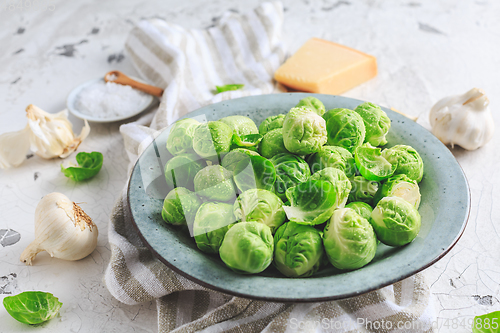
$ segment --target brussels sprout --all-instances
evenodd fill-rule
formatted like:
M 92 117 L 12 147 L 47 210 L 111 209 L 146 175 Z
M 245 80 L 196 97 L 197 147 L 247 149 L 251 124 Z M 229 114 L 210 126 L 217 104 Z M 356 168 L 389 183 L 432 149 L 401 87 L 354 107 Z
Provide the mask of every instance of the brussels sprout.
M 256 189 L 272 190 L 276 179 L 276 172 L 273 164 L 265 158 L 261 156 L 249 156 L 249 159 L 244 159 L 237 163 L 233 172 L 234 181 L 241 192 L 251 189 Z
M 344 148 L 337 146 L 323 146 L 320 151 L 309 156 L 308 155 L 307 161 L 313 174 L 322 169 L 327 167 L 331 167 L 343 170 L 347 177 L 352 177 L 355 173 L 355 161 L 352 154 Z
M 285 116 L 285 114 L 281 114 L 277 115 L 271 116 L 265 119 L 259 126 L 259 134 L 263 135 L 263 136 L 270 131 L 276 129 L 281 128 L 283 127 L 283 123 Z
M 89 179 L 97 175 L 101 169 L 103 164 L 103 154 L 99 152 L 94 152 L 89 153 L 85 152 L 79 152 L 75 157 L 76 161 L 79 165 L 76 165 L 71 162 L 66 166 L 63 164 L 61 164 L 61 172 L 67 177 L 75 181 L 81 181 Z
M 233 150 L 241 148 L 249 150 L 254 152 L 258 154 L 256 155 L 254 156 L 260 156 L 258 149 L 258 146 L 245 147 L 241 147 L 234 145 L 232 145 L 230 149 Z
M 175 225 L 185 225 L 189 222 L 192 222 L 196 213 L 202 202 L 197 195 L 185 188 L 181 187 L 177 187 L 169 192 L 164 200 L 162 211 L 162 217 L 165 222 Z
M 11 296 L 6 296 L 3 300 L 3 304 L 7 312 L 15 319 L 23 324 L 36 325 L 43 323 L 55 317 L 58 313 L 63 304 L 57 297 L 50 293 L 39 291 L 27 291 Z M 1 290 L 3 294 L 10 294 L 11 292 Z M 7 326 L 6 320 L 4 319 L 1 321 L 4 322 L 3 327 Z M 2 280 L 7 278 L 2 276 Z
M 259 146 L 259 151 L 261 155 L 267 158 L 271 158 L 276 155 L 282 153 L 288 153 L 288 150 L 285 148 L 283 138 L 282 131 L 281 127 L 270 131 L 265 134 Z
M 327 124 L 329 122 L 327 121 L 337 113 L 344 110 L 349 110 L 351 109 L 340 108 L 336 108 L 328 111 L 324 114 L 322 116 Z
M 364 202 L 358 201 L 354 202 L 352 202 L 346 205 L 345 208 L 349 208 L 353 209 L 357 213 L 364 218 L 368 220 L 370 219 L 372 211 L 373 211 L 372 207 L 368 204 Z
M 416 208 L 411 204 L 405 200 L 399 197 L 385 197 L 380 200 L 371 215 L 370 223 L 371 223 L 379 240 L 383 243 L 390 246 L 400 246 L 411 242 L 417 235 L 420 230 L 421 224 L 421 217 Z
M 340 146 L 353 153 L 356 148 L 363 144 L 365 137 L 365 126 L 363 120 L 360 115 L 352 110 L 346 109 L 335 109 L 328 111 L 331 115 L 323 118 L 327 119 L 326 124 L 327 133 L 328 137 L 327 144 L 331 146 Z
M 277 155 L 270 159 L 275 167 L 276 171 L 275 193 L 279 196 L 281 200 L 286 201 L 286 191 L 287 189 L 307 180 L 310 177 L 311 173 L 309 166 L 303 159 L 298 156 L 288 153 L 283 153 Z
M 217 253 L 227 232 L 235 223 L 235 218 L 233 214 L 233 205 L 219 202 L 206 202 L 201 205 L 196 213 L 193 226 L 193 233 L 195 241 L 199 249 L 207 253 Z
M 193 148 L 193 142 L 194 132 L 196 128 L 200 123 L 196 120 L 191 118 L 186 118 L 178 121 L 173 125 L 168 136 L 166 146 L 167 149 L 173 156 L 186 153 L 194 153 Z
M 332 167 L 327 167 L 313 174 L 311 177 L 312 180 L 320 180 L 329 181 L 334 187 L 337 194 L 337 199 L 334 205 L 337 208 L 343 208 L 347 202 L 351 189 L 351 183 L 343 171 Z
M 186 154 L 173 157 L 166 163 L 164 173 L 165 171 L 165 175 L 166 183 L 171 187 L 184 187 L 190 190 L 194 189 L 193 181 L 195 176 L 204 166 L 204 161 L 200 161 L 198 156 L 191 154 Z
M 324 119 L 310 109 L 305 107 L 301 107 L 299 108 L 292 108 L 285 117 L 283 125 L 283 138 L 286 149 L 292 153 L 304 155 L 316 152 L 324 145 L 327 139 L 326 124 Z
M 219 165 L 212 165 L 204 168 L 198 172 L 194 178 L 194 187 L 196 194 L 212 200 L 223 201 L 228 201 L 234 199 L 236 195 L 236 189 L 233 182 L 231 172 Z
M 380 186 L 380 183 L 376 181 L 372 181 L 367 179 L 362 176 L 355 176 L 350 179 L 352 186 L 348 201 L 353 202 L 359 201 L 371 204 L 373 199 L 377 192 Z
M 260 143 L 263 137 L 259 134 L 254 134 L 242 135 L 240 136 L 235 133 L 233 133 L 232 140 L 232 144 L 230 148 L 232 150 L 234 146 L 244 148 L 257 147 L 259 143 Z
M 366 143 L 356 149 L 355 154 L 355 159 L 356 165 L 359 171 L 363 177 L 369 180 L 375 181 L 379 181 L 388 178 L 393 174 L 396 169 L 396 165 L 393 165 L 386 160 L 381 153 L 381 149 L 372 146 L 368 143 Z
M 391 164 L 396 166 L 396 171 L 395 169 L 394 175 L 401 174 L 405 174 L 409 178 L 418 182 L 420 182 L 423 176 L 423 171 L 424 167 L 423 162 L 419 154 L 415 149 L 410 146 L 404 145 L 397 145 L 393 147 L 386 149 L 382 151 L 382 156 Z
M 394 197 L 392 196 L 403 198 L 411 204 L 417 209 L 418 209 L 420 202 L 421 195 L 420 194 L 419 187 L 416 181 L 409 178 L 404 174 L 400 174 L 391 177 L 382 185 L 376 194 L 374 198 L 373 204 L 375 205 L 384 197 Z
M 217 159 L 217 155 L 222 153 L 229 152 L 233 133 L 232 129 L 226 124 L 220 121 L 210 121 L 207 123 L 202 123 L 195 129 L 193 139 L 193 149 L 201 157 L 209 159 Z
M 243 221 L 255 221 L 263 223 L 271 228 L 273 235 L 277 228 L 283 224 L 286 218 L 285 210 L 282 208 L 283 204 L 280 198 L 270 191 L 259 189 L 251 189 L 242 193 L 237 199 L 234 204 L 233 210 L 236 219 Z
M 323 257 L 325 256 L 322 239 L 322 233 L 318 230 L 311 226 L 298 224 L 293 222 L 288 222 L 280 227 L 277 231 L 274 237 L 274 264 L 281 273 L 288 277 L 308 277 L 317 272 L 321 265 Z
M 301 183 L 294 187 L 289 188 L 286 192 L 286 196 L 290 202 L 290 206 L 283 206 L 287 216 L 290 221 L 297 222 L 301 224 L 308 224 L 315 225 L 323 223 L 329 219 L 333 213 L 337 199 L 336 189 L 329 181 L 315 180 L 311 180 Z
M 364 142 L 367 142 L 374 146 L 384 145 L 387 143 L 386 136 L 391 126 L 391 122 L 389 118 L 385 112 L 378 106 L 372 103 L 366 102 L 357 106 L 354 111 L 358 113 L 362 118 L 364 122 L 366 130 L 366 133 Z
M 259 273 L 266 269 L 272 262 L 274 245 L 270 228 L 262 223 L 253 221 L 251 222 L 240 222 L 234 225 L 226 234 L 219 250 L 219 253 L 222 260 L 229 268 L 238 273 L 251 274 Z
M 300 107 L 306 107 L 310 109 L 318 115 L 322 117 L 325 112 L 325 107 L 323 103 L 321 101 L 314 97 L 310 96 L 302 99 L 299 102 L 295 107 L 297 108 Z
M 353 210 L 349 208 L 343 208 L 336 210 L 324 229 L 323 242 L 327 257 L 334 267 L 345 270 L 351 270 L 360 268 L 368 264 L 374 258 L 377 247 L 377 241 L 376 236 L 372 227 L 368 221 Z
M 221 163 L 222 166 L 228 170 L 232 172 L 234 172 L 234 168 L 236 167 L 236 164 L 242 160 L 247 159 L 251 156 L 259 156 L 259 154 L 258 153 L 248 149 L 240 148 L 236 148 L 225 155 Z
M 235 116 L 230 116 L 219 119 L 219 121 L 224 123 L 228 125 L 233 131 L 235 133 L 239 136 L 253 134 L 259 134 L 257 127 L 253 120 L 246 116 L 234 115 Z

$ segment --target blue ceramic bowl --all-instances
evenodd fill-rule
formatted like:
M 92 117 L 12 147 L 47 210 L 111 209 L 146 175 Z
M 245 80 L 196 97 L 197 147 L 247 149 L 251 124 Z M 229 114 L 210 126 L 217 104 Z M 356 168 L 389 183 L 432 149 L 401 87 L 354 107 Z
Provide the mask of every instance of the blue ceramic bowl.
M 406 144 L 415 148 L 420 154 L 424 162 L 424 177 L 419 185 L 422 197 L 419 211 L 422 218 L 421 231 L 415 240 L 406 246 L 395 248 L 379 244 L 374 260 L 363 268 L 352 271 L 340 271 L 330 266 L 321 270 L 310 278 L 287 278 L 271 266 L 259 275 L 241 275 L 232 271 L 215 255 L 208 255 L 200 251 L 186 229 L 165 224 L 161 217 L 163 199 L 167 193 L 163 172 L 163 167 L 170 156 L 165 147 L 169 131 L 169 127 L 145 150 L 134 167 L 130 180 L 128 191 L 129 208 L 139 235 L 159 260 L 178 273 L 208 288 L 237 296 L 262 300 L 282 302 L 313 302 L 340 299 L 359 295 L 389 285 L 419 272 L 442 258 L 456 243 L 464 231 L 468 218 L 470 206 L 469 188 L 463 171 L 447 147 L 423 127 L 399 114 L 384 108 L 392 123 L 387 139 L 387 147 L 399 144 Z M 285 113 L 301 99 L 308 96 L 315 96 L 325 104 L 327 110 L 334 108 L 346 108 L 353 109 L 363 101 L 339 96 L 296 93 L 288 93 L 239 98 L 203 107 L 188 115 L 202 121 L 217 120 L 228 115 L 242 115 L 250 117 L 258 124 L 268 116 Z

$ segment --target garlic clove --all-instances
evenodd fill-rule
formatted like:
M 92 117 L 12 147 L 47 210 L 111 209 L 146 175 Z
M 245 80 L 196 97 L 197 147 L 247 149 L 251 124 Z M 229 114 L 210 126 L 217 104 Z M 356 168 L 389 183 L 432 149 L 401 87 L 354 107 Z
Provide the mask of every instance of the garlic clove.
M 97 245 L 98 231 L 97 227 L 92 221 L 90 217 L 75 203 L 70 200 L 64 195 L 60 193 L 50 193 L 43 197 L 37 206 L 35 213 L 35 239 L 21 254 L 20 260 L 30 266 L 33 260 L 39 252 L 46 251 L 53 257 L 68 260 L 79 260 L 84 258 L 93 252 Z
M 76 137 L 72 129 L 72 125 L 67 116 L 67 109 L 55 114 L 51 114 L 46 112 L 40 108 L 31 104 L 26 109 L 28 121 L 28 125 L 31 130 L 30 134 L 31 150 L 39 156 L 43 158 L 49 159 L 57 157 L 65 158 L 78 148 L 81 143 L 89 134 L 90 128 L 87 120 L 85 120 L 85 124 L 79 136 Z
M 90 131 L 90 127 L 86 119 L 80 135 L 76 136 L 72 129 L 72 125 L 67 116 L 67 109 L 55 114 L 51 114 L 33 105 L 29 105 L 26 110 L 26 115 L 28 119 L 28 125 L 21 131 L 7 133 L 0 135 L 0 168 L 4 169 L 20 165 L 26 158 L 26 153 L 30 149 L 39 156 L 43 158 L 49 159 L 57 157 L 64 158 L 68 156 L 77 149 L 80 144 L 88 135 Z
M 26 126 L 24 129 L 16 132 L 5 133 L 0 136 L 0 169 L 6 169 L 11 167 L 15 167 L 23 163 L 30 148 L 30 144 L 28 134 L 29 128 Z
M 450 144 L 453 149 L 455 143 L 468 150 L 473 150 L 482 146 L 492 139 L 494 131 L 494 124 L 492 115 L 489 106 L 489 101 L 485 93 L 482 89 L 474 88 L 464 94 L 444 98 L 439 101 L 433 106 L 429 115 L 429 119 L 432 129 L 432 133 L 441 141 L 445 144 Z

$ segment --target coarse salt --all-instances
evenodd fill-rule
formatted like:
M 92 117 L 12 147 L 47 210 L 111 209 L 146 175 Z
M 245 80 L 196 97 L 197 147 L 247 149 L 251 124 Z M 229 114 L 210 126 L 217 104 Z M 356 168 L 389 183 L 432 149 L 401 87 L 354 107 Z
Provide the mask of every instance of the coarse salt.
M 112 82 L 105 82 L 101 80 L 86 87 L 76 96 L 75 107 L 82 113 L 94 117 L 103 119 L 124 116 L 133 114 L 142 109 L 147 102 L 151 97 L 147 94 L 126 85 L 117 84 Z

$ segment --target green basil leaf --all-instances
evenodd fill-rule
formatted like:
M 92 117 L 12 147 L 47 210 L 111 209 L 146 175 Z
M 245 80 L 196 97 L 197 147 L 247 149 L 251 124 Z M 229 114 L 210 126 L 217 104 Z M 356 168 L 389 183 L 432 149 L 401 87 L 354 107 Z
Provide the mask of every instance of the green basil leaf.
M 240 136 L 235 133 L 234 133 L 232 138 L 232 142 L 236 145 L 240 147 L 253 147 L 257 145 L 262 140 L 263 136 L 259 134 L 254 134 L 242 135 Z
M 65 168 L 61 163 L 61 170 L 65 176 L 74 180 L 77 181 L 85 180 L 93 177 L 99 172 L 102 167 L 103 161 L 103 155 L 99 152 L 85 153 L 87 152 L 81 152 L 76 155 L 76 160 L 79 166 L 72 166 Z
M 27 291 L 14 296 L 8 296 L 3 299 L 3 304 L 8 313 L 15 319 L 22 323 L 29 324 L 38 324 L 51 319 L 57 314 L 62 305 L 62 303 L 50 293 L 38 291 Z
M 474 317 L 472 328 L 472 333 L 496 333 L 500 332 L 500 311 L 496 311 L 483 315 Z
M 216 87 L 218 93 L 219 93 L 227 91 L 230 91 L 242 89 L 244 86 L 244 84 L 227 84 L 229 85 L 217 86 Z

